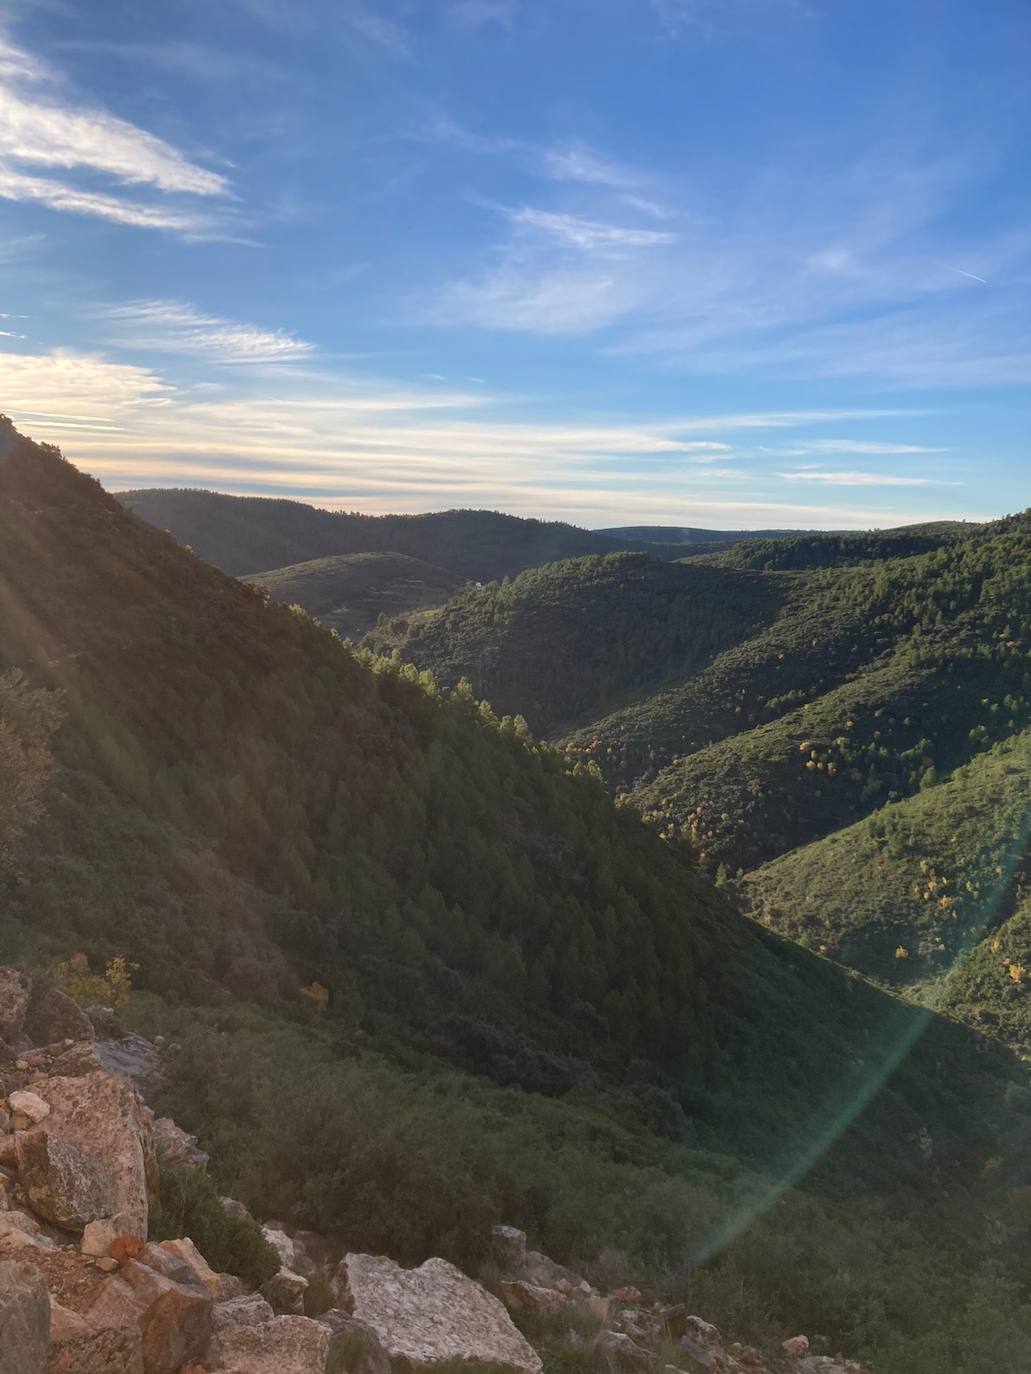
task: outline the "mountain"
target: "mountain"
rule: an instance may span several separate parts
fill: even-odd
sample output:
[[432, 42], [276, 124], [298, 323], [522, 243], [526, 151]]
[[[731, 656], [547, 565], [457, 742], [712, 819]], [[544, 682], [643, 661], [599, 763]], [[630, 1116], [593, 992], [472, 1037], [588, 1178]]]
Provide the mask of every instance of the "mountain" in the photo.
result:
[[423, 561], [400, 554], [364, 553], [320, 558], [244, 578], [247, 582], [266, 591], [273, 600], [298, 606], [343, 637], [359, 636], [374, 624], [381, 615], [392, 616], [440, 605], [462, 586], [461, 578]]
[[[627, 550], [627, 542], [565, 524], [521, 518], [488, 511], [458, 510], [411, 516], [370, 516], [349, 512], [330, 512], [299, 502], [266, 498], [232, 496], [207, 491], [180, 489], [149, 489], [118, 493], [121, 503], [224, 571], [236, 575], [255, 574], [329, 556], [368, 552], [401, 554], [427, 562], [462, 579], [485, 581], [513, 575], [525, 568], [568, 557]], [[649, 549], [656, 557], [676, 557], [682, 550], [676, 545]]]
[[906, 556], [927, 552], [969, 537], [983, 528], [974, 523], [941, 521], [880, 531], [783, 534], [776, 536], [750, 537], [733, 543], [712, 556], [719, 566], [767, 571], [839, 566]]
[[[404, 1260], [475, 1252], [492, 1220], [522, 1225], [562, 1259], [621, 1250], [721, 1320], [751, 1310], [788, 1333], [807, 1325], [906, 1374], [933, 1332], [955, 1342], [978, 1311], [994, 1333], [1025, 1319], [1014, 1281], [1031, 1259], [1031, 1233], [1006, 1193], [1027, 1178], [1030, 1113], [1015, 1064], [995, 1043], [903, 1003], [741, 916], [674, 839], [664, 843], [587, 770], [459, 690], [443, 694], [406, 665], [351, 653], [320, 625], [220, 573], [135, 516], [50, 450], [4, 429], [0, 449], [0, 654], [4, 685], [4, 786], [20, 785], [50, 725], [30, 702], [61, 709], [43, 815], [19, 841], [0, 916], [0, 958], [41, 966], [79, 952], [97, 968], [124, 955], [138, 989], [126, 1014], [173, 1045], [163, 1106], [220, 1161], [220, 1186], [272, 1213]], [[838, 1287], [840, 1250], [850, 1253], [848, 1293]]]

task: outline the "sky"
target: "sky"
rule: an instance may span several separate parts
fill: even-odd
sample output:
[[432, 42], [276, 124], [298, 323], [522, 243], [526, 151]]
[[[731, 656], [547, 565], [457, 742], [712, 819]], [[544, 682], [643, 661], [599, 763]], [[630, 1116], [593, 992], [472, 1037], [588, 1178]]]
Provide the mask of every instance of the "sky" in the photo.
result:
[[1023, 0], [164, 0], [6, 0], [0, 20], [0, 411], [112, 487], [199, 486], [372, 512], [482, 507], [594, 526], [653, 523], [718, 527], [876, 528], [931, 518], [985, 519], [1031, 505], [1031, 81], [1031, 6]]

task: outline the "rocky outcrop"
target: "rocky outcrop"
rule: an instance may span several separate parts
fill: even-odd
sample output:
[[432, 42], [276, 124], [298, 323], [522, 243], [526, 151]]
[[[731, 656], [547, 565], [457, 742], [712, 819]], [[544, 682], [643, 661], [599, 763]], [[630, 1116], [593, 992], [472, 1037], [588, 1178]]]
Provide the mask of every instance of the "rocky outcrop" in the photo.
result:
[[38, 1269], [27, 1263], [0, 1261], [0, 1374], [44, 1374], [50, 1331], [50, 1303], [45, 1279]]
[[209, 1155], [198, 1147], [197, 1137], [184, 1131], [171, 1118], [157, 1118], [154, 1123], [153, 1130], [154, 1146], [159, 1162], [172, 1165], [200, 1168], [205, 1168], [209, 1162]]
[[329, 1368], [339, 1367], [346, 1370], [348, 1374], [390, 1374], [391, 1366], [376, 1331], [370, 1326], [340, 1309], [334, 1309], [320, 1315], [316, 1320], [329, 1331], [330, 1339], [328, 1358]]
[[94, 1155], [87, 1155], [68, 1140], [45, 1129], [19, 1132], [16, 1143], [18, 1167], [21, 1185], [34, 1211], [45, 1220], [70, 1231], [81, 1231], [88, 1223], [109, 1216], [117, 1210], [114, 1177]]
[[109, 1210], [89, 1216], [120, 1215], [125, 1233], [146, 1237], [149, 1193], [156, 1183], [156, 1169], [149, 1116], [131, 1083], [122, 1077], [102, 1070], [79, 1077], [46, 1077], [34, 1087], [51, 1109], [45, 1126], [52, 1137], [70, 1145], [89, 1158], [99, 1162], [112, 1179]]
[[102, 1068], [129, 1080], [145, 1102], [150, 1100], [160, 1087], [162, 1080], [159, 1051], [153, 1043], [139, 1034], [132, 1033], [120, 1039], [101, 1039], [96, 1041], [95, 1050]]
[[68, 1040], [73, 1042], [92, 1041], [95, 1035], [94, 1028], [89, 1018], [70, 997], [56, 988], [38, 982], [33, 985], [24, 1026], [26, 1036], [35, 1044], [45, 1046], [60, 1041]]
[[528, 1374], [541, 1374], [541, 1358], [515, 1327], [501, 1302], [447, 1261], [434, 1257], [415, 1269], [404, 1269], [388, 1258], [349, 1253], [340, 1263], [336, 1279], [341, 1307], [375, 1330], [389, 1358], [408, 1361], [414, 1367], [425, 1367], [455, 1359], [503, 1366]]

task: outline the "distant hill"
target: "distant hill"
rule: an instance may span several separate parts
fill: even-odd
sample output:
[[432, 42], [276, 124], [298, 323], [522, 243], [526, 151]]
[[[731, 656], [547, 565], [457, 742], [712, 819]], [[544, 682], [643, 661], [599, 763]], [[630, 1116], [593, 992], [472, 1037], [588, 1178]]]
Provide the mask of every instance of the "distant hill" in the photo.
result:
[[712, 555], [712, 560], [721, 566], [759, 570], [781, 570], [839, 566], [924, 553], [968, 537], [978, 532], [979, 525], [962, 522], [938, 522], [933, 524], [908, 526], [885, 531], [850, 532], [837, 534], [821, 533], [755, 537], [735, 542]]
[[630, 525], [617, 527], [604, 527], [595, 532], [628, 541], [645, 541], [651, 543], [676, 544], [714, 544], [727, 545], [741, 541], [804, 535], [821, 535], [822, 531], [765, 529], [761, 530], [716, 530], [694, 527], [643, 525]]
[[299, 606], [344, 637], [357, 637], [373, 626], [381, 615], [392, 616], [439, 605], [462, 586], [462, 578], [423, 561], [400, 554], [384, 553], [362, 553], [321, 558], [246, 577], [245, 581], [265, 589], [273, 600]]
[[[393, 552], [420, 559], [463, 579], [486, 581], [516, 574], [526, 568], [569, 557], [625, 551], [629, 543], [567, 524], [526, 519], [490, 511], [458, 510], [412, 516], [371, 516], [348, 512], [332, 512], [296, 501], [230, 495], [190, 489], [148, 489], [117, 493], [118, 501], [151, 524], [166, 530], [208, 562], [233, 575], [255, 574], [329, 556], [365, 552]], [[655, 557], [677, 557], [684, 551], [676, 546], [648, 548]]]

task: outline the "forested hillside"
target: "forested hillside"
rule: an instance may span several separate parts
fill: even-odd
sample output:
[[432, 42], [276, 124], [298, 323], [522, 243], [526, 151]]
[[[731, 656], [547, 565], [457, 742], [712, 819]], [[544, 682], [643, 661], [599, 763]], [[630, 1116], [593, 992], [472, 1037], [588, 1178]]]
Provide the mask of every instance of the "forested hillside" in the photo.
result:
[[381, 615], [390, 617], [442, 604], [463, 585], [461, 578], [422, 560], [392, 553], [361, 553], [320, 558], [244, 578], [247, 582], [266, 590], [271, 599], [289, 605], [297, 605], [344, 638], [359, 636], [374, 625]]
[[[236, 575], [260, 573], [328, 556], [366, 552], [392, 552], [423, 560], [464, 579], [484, 581], [513, 575], [525, 568], [569, 557], [614, 552], [634, 547], [633, 543], [562, 523], [520, 518], [489, 511], [459, 510], [412, 516], [370, 516], [352, 512], [332, 512], [290, 500], [233, 496], [191, 489], [145, 489], [117, 494], [122, 504], [224, 571]], [[683, 551], [677, 546], [647, 545], [655, 557], [676, 557]]]
[[[556, 1255], [592, 1257], [620, 1248], [728, 1318], [819, 1329], [895, 1374], [911, 1374], [928, 1339], [976, 1318], [1010, 1345], [1031, 1321], [1016, 1282], [1031, 1259], [1031, 1231], [1006, 1196], [1031, 1169], [1027, 1096], [1005, 1051], [957, 1026], [914, 1010], [742, 917], [693, 867], [688, 846], [663, 841], [628, 808], [615, 808], [597, 777], [461, 690], [442, 694], [412, 668], [350, 653], [326, 629], [214, 570], [130, 513], [58, 456], [3, 429], [0, 462], [0, 619], [4, 681], [1, 768], [46, 810], [24, 837], [14, 833], [0, 925], [0, 958], [39, 964], [81, 950], [97, 966], [118, 953], [137, 965], [135, 1015], [182, 1046], [167, 1090], [179, 1122], [216, 1146], [228, 1181], [303, 1225], [317, 1207], [322, 1229], [406, 1258], [470, 1252], [491, 1220], [524, 1224]], [[42, 789], [50, 714], [58, 711], [51, 782]]]

